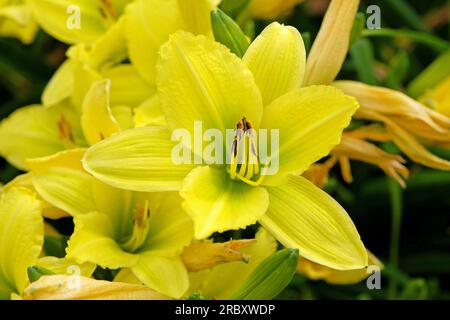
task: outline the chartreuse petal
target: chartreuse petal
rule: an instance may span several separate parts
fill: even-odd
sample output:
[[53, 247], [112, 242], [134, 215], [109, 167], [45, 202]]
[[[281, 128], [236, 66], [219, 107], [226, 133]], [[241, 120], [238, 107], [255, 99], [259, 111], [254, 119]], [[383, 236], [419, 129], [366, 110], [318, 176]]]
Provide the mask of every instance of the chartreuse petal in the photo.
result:
[[3, 37], [15, 37], [21, 41], [25, 44], [29, 44], [32, 43], [35, 37], [38, 27], [33, 17], [30, 7], [25, 4], [16, 4], [15, 5], [13, 1], [11, 4], [0, 4], [0, 35]]
[[262, 114], [262, 99], [251, 73], [241, 60], [229, 51], [226, 47], [203, 36], [197, 36], [184, 32], [179, 32], [171, 36], [168, 43], [163, 46], [160, 53], [161, 58], [158, 67], [158, 88], [162, 105], [167, 118], [168, 123], [171, 128], [184, 128], [192, 132], [194, 128], [194, 121], [202, 121], [203, 130], [211, 128], [222, 130], [236, 128], [236, 124], [243, 116], [252, 121], [254, 127], [258, 127]]
[[147, 84], [132, 65], [123, 64], [109, 69], [102, 73], [103, 77], [111, 80], [111, 105], [113, 106], [122, 105], [131, 107], [135, 107], [139, 105], [151, 96], [155, 94], [156, 90], [155, 88]]
[[300, 249], [300, 255], [310, 260], [338, 270], [349, 270], [367, 267], [368, 258], [366, 250], [352, 221], [344, 209], [330, 196], [303, 177], [290, 175], [286, 183], [281, 186], [268, 188], [270, 203], [268, 211], [260, 220], [261, 224], [279, 240], [286, 247]]
[[217, 6], [217, 1], [205, 0], [177, 0], [180, 9], [182, 13], [182, 17], [184, 22], [184, 30], [188, 31], [194, 34], [202, 34], [207, 35], [212, 32], [210, 14], [213, 9]]
[[104, 140], [93, 146], [87, 151], [83, 160], [84, 168], [100, 180], [115, 187], [131, 190], [147, 192], [162, 191], [172, 191], [179, 190], [185, 176], [193, 169], [194, 165], [175, 164], [171, 157], [172, 149], [175, 144], [171, 140], [171, 133], [166, 127], [143, 127], [124, 131]]
[[125, 130], [130, 129], [135, 127], [133, 110], [131, 107], [125, 106], [115, 106], [111, 107], [111, 112], [113, 116], [116, 120], [121, 130]]
[[166, 126], [167, 124], [165, 117], [159, 98], [160, 97], [156, 94], [151, 97], [142, 103], [141, 105], [134, 109], [134, 121], [135, 127], [140, 127], [153, 125], [160, 126]]
[[71, 96], [73, 91], [74, 77], [73, 79], [74, 65], [74, 60], [68, 59], [62, 64], [54, 75], [48, 83], [43, 93], [42, 98], [42, 104], [47, 107], [57, 104], [63, 101]]
[[0, 299], [9, 299], [11, 293], [21, 294], [26, 285], [28, 280], [27, 273], [27, 268], [35, 263], [41, 251], [43, 243], [44, 224], [41, 214], [41, 203], [33, 192], [25, 188], [13, 188], [1, 195], [0, 202]]
[[82, 170], [80, 166], [80, 161], [84, 150], [65, 151], [46, 158], [36, 159], [28, 162], [32, 171], [33, 177], [32, 181], [34, 187], [42, 198], [54, 206], [74, 216], [87, 213], [96, 209], [95, 199], [92, 194], [92, 186], [94, 178]]
[[93, 83], [86, 96], [83, 102], [82, 111], [81, 122], [84, 134], [85, 137], [88, 143], [92, 145], [120, 131], [120, 128], [118, 123], [112, 114], [110, 106], [110, 96], [111, 80], [101, 80]]
[[243, 183], [232, 181], [224, 169], [216, 169], [207, 166], [194, 169], [186, 178], [180, 193], [184, 200], [183, 206], [194, 222], [195, 236], [198, 239], [206, 238], [215, 232], [223, 232], [229, 230], [242, 228], [255, 223], [263, 216], [269, 205], [269, 199], [267, 191], [261, 187], [253, 187]]
[[170, 34], [182, 28], [183, 24], [181, 17], [181, 12], [176, 0], [138, 0], [128, 6], [126, 10], [124, 28], [128, 46], [129, 55], [130, 59], [142, 77], [150, 84], [155, 84], [156, 80], [156, 65], [158, 57], [158, 52], [162, 44], [167, 41]]
[[46, 269], [56, 274], [68, 274], [70, 275], [74, 267], [79, 268], [80, 276], [90, 277], [93, 273], [95, 271], [96, 265], [92, 263], [87, 262], [82, 264], [77, 264], [72, 260], [65, 258], [59, 258], [51, 256], [48, 256], [39, 258], [36, 264], [38, 266]]
[[[112, 12], [104, 0], [103, 2], [88, 0], [27, 0], [27, 4], [32, 8], [34, 17], [45, 31], [57, 39], [66, 43], [71, 44], [82, 42], [91, 42], [106, 32], [107, 28], [113, 21]], [[79, 19], [79, 28], [73, 24], [77, 17], [77, 12]], [[68, 12], [68, 8], [75, 8], [78, 7], [78, 10]]]
[[104, 268], [114, 269], [134, 266], [139, 260], [139, 256], [134, 254], [128, 253], [124, 251], [115, 240], [116, 234], [113, 224], [110, 218], [107, 214], [98, 212], [91, 212], [91, 213], [80, 215], [74, 218], [75, 228], [74, 232], [68, 243], [68, 246], [66, 250], [67, 258], [72, 259], [79, 263], [92, 262], [97, 264]]
[[189, 216], [185, 213], [181, 205], [182, 200], [178, 193], [159, 193], [143, 194], [140, 198], [149, 200], [150, 220], [150, 230], [146, 242], [141, 249], [142, 252], [150, 252], [155, 255], [170, 256], [180, 255], [184, 247], [190, 243], [193, 237], [193, 226], [192, 221]]
[[306, 62], [306, 53], [303, 41], [301, 35], [298, 30], [292, 27], [282, 25], [274, 21], [252, 42], [243, 59], [253, 74], [263, 97], [264, 105], [270, 104], [273, 100], [294, 89], [301, 87], [304, 75]]
[[[273, 101], [264, 111], [264, 115], [261, 127], [263, 128], [279, 130], [279, 170], [277, 175], [267, 176], [265, 183], [270, 184], [279, 182], [278, 180], [290, 172], [300, 173], [307, 169], [313, 163], [328, 155], [334, 146], [339, 144], [343, 130], [350, 122], [352, 116], [359, 106], [354, 98], [344, 95], [340, 90], [330, 86], [311, 86], [292, 91]], [[272, 158], [277, 154], [276, 150], [272, 150]]]
[[151, 253], [139, 254], [139, 260], [131, 269], [135, 276], [143, 283], [147, 286], [163, 294], [176, 298], [180, 298], [186, 291], [189, 285], [188, 273], [180, 257], [172, 258], [162, 257]]
[[0, 123], [0, 155], [5, 158], [16, 167], [24, 170], [28, 169], [25, 163], [25, 159], [47, 156], [63, 150], [77, 146], [83, 146], [85, 143], [82, 135], [79, 121], [79, 117], [70, 105], [62, 104], [47, 108], [36, 105], [23, 108], [16, 111]]
[[241, 250], [240, 251], [246, 254], [250, 257], [248, 263], [240, 262], [233, 262], [219, 265], [211, 269], [193, 273], [190, 273], [190, 287], [189, 292], [190, 294], [198, 292], [209, 299], [225, 299], [237, 290], [251, 273], [262, 261], [273, 253], [277, 248], [277, 242], [269, 233], [261, 227], [255, 235], [256, 242]]

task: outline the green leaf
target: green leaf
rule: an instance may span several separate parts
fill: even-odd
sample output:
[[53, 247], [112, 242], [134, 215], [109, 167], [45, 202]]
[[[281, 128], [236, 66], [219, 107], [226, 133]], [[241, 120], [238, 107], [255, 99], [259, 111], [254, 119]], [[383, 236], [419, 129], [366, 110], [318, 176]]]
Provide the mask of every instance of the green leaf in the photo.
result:
[[415, 78], [409, 85], [407, 89], [408, 94], [414, 98], [418, 97], [422, 94], [428, 89], [432, 88], [447, 77], [450, 73], [450, 49], [442, 54], [432, 63]]
[[65, 236], [61, 237], [45, 236], [44, 241], [44, 250], [47, 256], [52, 256], [56, 257], [61, 258], [65, 257], [66, 253], [65, 254], [65, 249], [67, 246], [68, 237]]
[[246, 8], [250, 1], [251, 0], [223, 0], [220, 7], [226, 14], [233, 18], [237, 18], [242, 11]]
[[386, 84], [389, 88], [396, 89], [400, 89], [405, 79], [408, 74], [410, 67], [410, 62], [408, 53], [404, 50], [400, 50], [391, 60], [389, 63], [389, 72], [386, 78]]
[[249, 46], [249, 42], [247, 38], [244, 33], [234, 20], [228, 16], [222, 11], [218, 9], [211, 12], [211, 19], [212, 27], [215, 39], [217, 41], [228, 47], [231, 51], [237, 55], [242, 58], [247, 50]]
[[420, 15], [415, 11], [413, 7], [404, 0], [386, 0], [385, 3], [392, 8], [399, 17], [412, 28], [425, 32], [429, 31], [428, 27], [424, 23]]
[[359, 80], [371, 85], [377, 85], [379, 81], [377, 79], [375, 75], [374, 64], [374, 55], [372, 43], [367, 39], [361, 39], [354, 43], [350, 50], [351, 59], [358, 75]]
[[359, 40], [365, 27], [365, 23], [366, 21], [364, 13], [360, 12], [358, 12], [355, 17], [355, 20], [352, 29], [350, 37], [350, 46], [352, 46], [355, 42]]
[[299, 254], [297, 249], [283, 249], [273, 254], [261, 262], [250, 275], [242, 286], [234, 293], [230, 299], [235, 300], [268, 300], [277, 296], [291, 281], [296, 271], [297, 262]]

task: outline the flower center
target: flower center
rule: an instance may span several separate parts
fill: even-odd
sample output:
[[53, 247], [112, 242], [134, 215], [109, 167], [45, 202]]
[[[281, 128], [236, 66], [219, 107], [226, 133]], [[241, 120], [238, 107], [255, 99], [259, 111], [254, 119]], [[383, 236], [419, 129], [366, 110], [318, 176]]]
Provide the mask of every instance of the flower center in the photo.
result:
[[146, 200], [143, 207], [141, 203], [137, 203], [134, 210], [133, 229], [130, 237], [126, 241], [122, 242], [121, 247], [126, 251], [130, 252], [134, 252], [138, 250], [145, 242], [149, 231], [150, 223], [150, 213], [148, 200]]
[[242, 120], [237, 123], [236, 130], [231, 149], [231, 162], [227, 170], [232, 180], [239, 180], [254, 186], [259, 186], [262, 182], [265, 176], [261, 174], [260, 165], [258, 161], [257, 134], [250, 121], [243, 117]]

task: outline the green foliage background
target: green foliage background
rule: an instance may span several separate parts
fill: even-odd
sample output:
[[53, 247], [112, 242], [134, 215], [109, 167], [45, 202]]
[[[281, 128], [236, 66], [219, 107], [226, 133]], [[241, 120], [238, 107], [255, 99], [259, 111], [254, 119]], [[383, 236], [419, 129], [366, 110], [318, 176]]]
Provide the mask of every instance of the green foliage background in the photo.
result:
[[[321, 281], [311, 281], [297, 274], [292, 283], [278, 298], [283, 299], [450, 299], [450, 173], [428, 169], [408, 163], [412, 173], [406, 190], [401, 190], [399, 186], [384, 176], [380, 170], [362, 163], [352, 162], [354, 181], [351, 185], [344, 184], [338, 170], [333, 171], [327, 189], [350, 213], [367, 247], [385, 263], [386, 269], [382, 272], [382, 290], [368, 290], [364, 283], [348, 286], [333, 286]], [[381, 37], [368, 36], [354, 42], [339, 79], [352, 79], [402, 90], [441, 53], [443, 49], [438, 46], [391, 36]], [[66, 47], [41, 31], [32, 45], [25, 46], [15, 39], [0, 39], [0, 120], [20, 107], [39, 102], [42, 91], [52, 74], [64, 60]], [[448, 41], [450, 33], [448, 20], [450, 1], [441, 0], [415, 1], [395, 0], [371, 0], [361, 2], [360, 12], [365, 13], [367, 5], [376, 4], [381, 8], [382, 27], [408, 31], [414, 36], [423, 36], [427, 39]], [[312, 40], [317, 35], [323, 15], [312, 15], [307, 5], [299, 5], [291, 16], [286, 19], [285, 24], [296, 26], [302, 32], [308, 32]], [[21, 172], [0, 159], [0, 182], [6, 183]], [[425, 22], [437, 10], [444, 10], [444, 18], [438, 24], [431, 30]], [[57, 223], [56, 227], [66, 234], [72, 232], [70, 218]], [[450, 150], [432, 150], [445, 158], [450, 159]], [[268, 22], [257, 21], [255, 27], [257, 35]], [[387, 75], [382, 81], [375, 70], [381, 70]], [[97, 278], [104, 277], [101, 271]]]

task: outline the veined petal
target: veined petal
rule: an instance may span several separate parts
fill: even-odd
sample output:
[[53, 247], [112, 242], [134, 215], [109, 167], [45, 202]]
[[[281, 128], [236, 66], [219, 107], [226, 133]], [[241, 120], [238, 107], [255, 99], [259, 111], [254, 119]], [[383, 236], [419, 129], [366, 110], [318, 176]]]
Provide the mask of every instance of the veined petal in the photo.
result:
[[269, 204], [269, 198], [266, 190], [261, 187], [253, 187], [243, 183], [231, 180], [224, 169], [214, 169], [208, 166], [195, 168], [186, 178], [180, 193], [184, 200], [183, 206], [194, 222], [195, 237], [198, 239], [206, 238], [215, 232], [222, 232], [242, 228], [255, 223], [266, 211]]
[[110, 99], [112, 107], [120, 105], [132, 107], [136, 107], [151, 96], [155, 94], [156, 90], [155, 88], [147, 84], [132, 65], [122, 64], [107, 70], [101, 74], [111, 81]]
[[91, 212], [91, 213], [80, 215], [74, 218], [75, 228], [74, 232], [70, 239], [66, 250], [67, 258], [72, 259], [79, 263], [91, 262], [99, 265], [104, 268], [116, 269], [126, 267], [133, 267], [139, 260], [139, 256], [134, 254], [128, 253], [122, 250], [117, 242], [114, 240], [116, 235], [111, 219], [106, 214], [98, 212]]
[[350, 40], [350, 36], [354, 20], [359, 4], [360, 0], [332, 0], [323, 21], [319, 32], [314, 42], [307, 59], [305, 82], [306, 85], [322, 84], [330, 84], [338, 74], [347, 54]]
[[24, 295], [24, 300], [165, 300], [169, 298], [162, 295], [153, 290], [141, 285], [137, 285], [115, 282], [96, 280], [85, 277], [78, 277], [74, 279], [73, 276], [61, 275], [55, 275], [51, 276], [44, 276], [26, 288]]
[[87, 151], [83, 160], [84, 168], [100, 180], [115, 187], [130, 190], [147, 192], [162, 191], [172, 191], [179, 190], [185, 176], [193, 169], [195, 165], [176, 164], [172, 161], [171, 154], [174, 144], [171, 140], [170, 131], [164, 127], [144, 127], [125, 131], [108, 138], [93, 146]]
[[28, 162], [32, 170], [34, 187], [42, 198], [54, 206], [74, 216], [87, 213], [97, 209], [92, 192], [93, 177], [82, 170], [80, 163], [84, 148], [80, 150], [66, 151], [46, 158], [36, 159]]
[[301, 256], [310, 260], [338, 270], [349, 270], [367, 267], [367, 252], [352, 221], [344, 209], [332, 198], [326, 193], [304, 178], [298, 176], [290, 175], [287, 184], [278, 187], [268, 188], [270, 203], [268, 211], [260, 220], [261, 224], [285, 246], [291, 248], [299, 248]]
[[27, 268], [36, 262], [42, 249], [43, 241], [44, 225], [41, 213], [41, 202], [37, 200], [34, 192], [24, 188], [14, 188], [1, 195], [0, 204], [0, 299], [9, 299], [11, 293], [16, 293], [21, 294], [28, 281], [27, 272]]
[[278, 174], [266, 177], [265, 184], [277, 183], [279, 178], [283, 178], [287, 173], [294, 172], [300, 174], [312, 164], [328, 154], [335, 145], [339, 144], [343, 130], [350, 123], [352, 115], [358, 109], [358, 104], [354, 98], [345, 95], [339, 90], [330, 86], [310, 86], [292, 91], [275, 100], [272, 104], [265, 108], [264, 115], [261, 128], [274, 129], [279, 129], [279, 151], [277, 155], [276, 150], [272, 150], [272, 157], [279, 155], [279, 169]]
[[36, 105], [23, 108], [16, 111], [0, 123], [0, 154], [15, 166], [21, 169], [26, 170], [25, 160], [31, 158], [44, 157], [66, 149], [85, 145], [82, 135], [78, 116], [70, 105], [61, 104], [49, 108], [45, 108]]
[[42, 104], [47, 107], [58, 104], [64, 100], [69, 98], [72, 94], [74, 81], [73, 75], [74, 69], [74, 60], [68, 59], [63, 63], [52, 77], [48, 83], [43, 93], [42, 98]]
[[110, 90], [111, 84], [110, 80], [102, 80], [93, 83], [86, 96], [83, 103], [82, 110], [81, 122], [84, 134], [88, 143], [92, 145], [120, 131], [119, 125], [111, 113], [110, 102]]
[[140, 251], [153, 254], [154, 255], [171, 257], [172, 256], [179, 256], [185, 247], [192, 241], [193, 235], [193, 224], [191, 219], [184, 211], [181, 205], [182, 200], [177, 192], [166, 192], [164, 193], [153, 193], [141, 195], [143, 199], [148, 199], [150, 214], [150, 229], [145, 243]]
[[81, 42], [90, 42], [94, 40], [104, 33], [112, 22], [111, 14], [107, 9], [107, 5], [99, 5], [96, 1], [88, 0], [27, 0], [27, 3], [33, 11], [33, 15], [43, 29], [48, 33], [59, 40], [69, 44]]
[[295, 28], [281, 25], [277, 22], [273, 22], [252, 42], [243, 59], [253, 74], [263, 97], [264, 106], [268, 105], [275, 99], [285, 94], [294, 89], [301, 87], [305, 71], [306, 55], [304, 44], [300, 33]]
[[175, 298], [179, 298], [187, 291], [189, 284], [188, 273], [180, 257], [172, 258], [162, 257], [149, 253], [139, 255], [139, 261], [131, 269], [135, 276], [147, 286], [165, 295]]
[[[298, 262], [297, 269], [298, 272], [306, 274], [310, 279], [315, 280], [323, 280], [330, 284], [341, 285], [346, 285], [358, 283], [368, 277], [371, 273], [367, 268], [343, 271], [330, 268], [313, 262], [303, 258], [300, 258]], [[384, 265], [369, 251], [367, 251], [368, 255], [368, 266], [376, 266], [382, 269]]]
[[184, 128], [193, 133], [195, 121], [202, 121], [202, 126], [204, 130], [212, 128], [225, 132], [225, 129], [236, 129], [236, 124], [243, 116], [252, 121], [254, 127], [258, 128], [262, 114], [262, 99], [251, 73], [241, 60], [230, 52], [226, 47], [203, 36], [197, 36], [184, 32], [179, 32], [171, 36], [168, 43], [163, 46], [160, 53], [161, 57], [158, 66], [158, 88], [162, 105], [169, 125], [173, 129]]
[[154, 85], [156, 82], [156, 67], [160, 46], [169, 39], [169, 35], [183, 28], [182, 15], [177, 0], [138, 0], [128, 6], [126, 10], [124, 28], [127, 41], [130, 59], [142, 77], [150, 84]]

